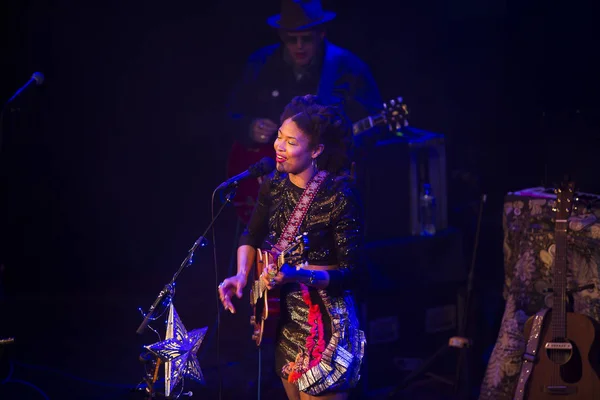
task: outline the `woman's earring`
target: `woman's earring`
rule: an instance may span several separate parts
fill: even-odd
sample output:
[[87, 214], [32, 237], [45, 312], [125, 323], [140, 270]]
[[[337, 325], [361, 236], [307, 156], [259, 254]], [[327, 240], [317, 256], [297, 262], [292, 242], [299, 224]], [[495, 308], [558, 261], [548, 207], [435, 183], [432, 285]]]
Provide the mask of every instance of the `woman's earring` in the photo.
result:
[[316, 158], [313, 158], [312, 161], [312, 165], [315, 170], [319, 169], [318, 168]]

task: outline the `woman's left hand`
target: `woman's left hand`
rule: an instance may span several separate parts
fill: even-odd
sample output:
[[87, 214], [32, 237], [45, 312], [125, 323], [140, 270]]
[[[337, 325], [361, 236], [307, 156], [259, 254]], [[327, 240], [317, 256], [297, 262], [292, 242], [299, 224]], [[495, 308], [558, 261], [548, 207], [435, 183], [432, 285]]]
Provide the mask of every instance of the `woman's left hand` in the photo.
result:
[[261, 278], [269, 290], [270, 290], [280, 285], [296, 280], [297, 273], [296, 268], [285, 263], [278, 272], [275, 264], [269, 264], [266, 268], [261, 275]]

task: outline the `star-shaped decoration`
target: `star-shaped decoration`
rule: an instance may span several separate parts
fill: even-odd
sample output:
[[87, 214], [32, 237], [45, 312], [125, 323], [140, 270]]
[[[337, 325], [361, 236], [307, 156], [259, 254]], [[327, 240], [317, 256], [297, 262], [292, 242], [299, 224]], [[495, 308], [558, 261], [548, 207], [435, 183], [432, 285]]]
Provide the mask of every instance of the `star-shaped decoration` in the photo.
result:
[[199, 383], [203, 383], [204, 379], [196, 353], [199, 349], [205, 336], [208, 327], [196, 329], [188, 333], [171, 302], [167, 323], [167, 331], [165, 340], [144, 347], [165, 362], [165, 395], [169, 397], [173, 390], [183, 377], [188, 377]]

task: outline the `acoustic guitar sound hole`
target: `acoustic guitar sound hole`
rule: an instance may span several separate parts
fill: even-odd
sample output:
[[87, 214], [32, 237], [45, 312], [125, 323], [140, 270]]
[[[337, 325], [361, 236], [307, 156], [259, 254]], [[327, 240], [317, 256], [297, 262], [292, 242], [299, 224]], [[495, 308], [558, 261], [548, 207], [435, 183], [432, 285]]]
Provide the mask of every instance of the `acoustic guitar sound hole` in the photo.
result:
[[545, 347], [548, 358], [554, 363], [559, 365], [563, 365], [567, 363], [571, 359], [573, 352], [573, 348], [571, 343], [567, 341], [565, 342], [560, 342], [551, 342], [547, 343]]

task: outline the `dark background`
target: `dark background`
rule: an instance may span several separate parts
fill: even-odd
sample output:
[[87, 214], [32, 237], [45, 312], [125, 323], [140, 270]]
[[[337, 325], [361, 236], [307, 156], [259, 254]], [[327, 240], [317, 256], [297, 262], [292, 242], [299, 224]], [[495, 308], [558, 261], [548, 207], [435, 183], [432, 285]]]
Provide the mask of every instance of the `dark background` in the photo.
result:
[[[27, 89], [5, 114], [1, 167], [1, 259], [3, 263], [0, 336], [14, 336], [13, 358], [19, 362], [13, 375], [38, 385], [52, 398], [114, 398], [139, 382], [143, 370], [137, 359], [141, 345], [157, 340], [151, 333], [139, 338], [134, 333], [141, 320], [137, 307], [147, 308], [181, 263], [191, 245], [210, 223], [212, 189], [224, 180], [230, 134], [222, 129], [227, 97], [249, 53], [278, 39], [264, 20], [279, 11], [279, 1], [246, 2], [32, 1], [10, 0], [2, 3], [0, 99], [7, 99], [38, 70], [45, 74], [45, 84]], [[328, 30], [331, 41], [356, 53], [369, 64], [385, 99], [401, 95], [410, 105], [412, 126], [447, 135], [451, 224], [464, 232], [466, 260], [470, 256], [478, 195], [488, 193], [477, 267], [474, 369], [475, 387], [480, 379], [502, 315], [502, 200], [507, 191], [557, 182], [569, 171], [583, 190], [600, 194], [595, 165], [598, 142], [598, 66], [591, 2], [551, 5], [530, 1], [354, 1], [323, 3], [339, 14]], [[180, 276], [175, 304], [188, 329], [209, 326], [209, 334], [199, 354], [207, 380], [206, 393], [214, 393], [217, 380], [215, 326], [217, 309], [214, 287], [229, 273], [237, 220], [232, 209], [226, 209], [216, 225], [217, 278], [211, 246], [197, 251], [194, 264]], [[245, 380], [243, 366], [255, 358], [248, 336], [245, 313], [238, 318], [224, 314], [220, 347], [224, 388]], [[40, 398], [31, 387], [20, 385], [21, 398]]]

